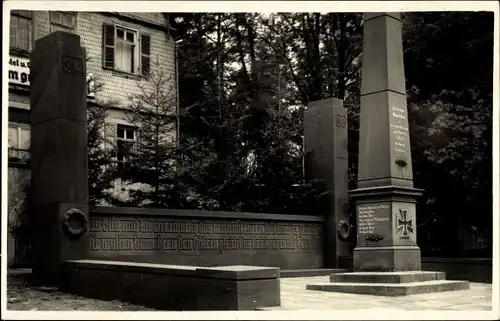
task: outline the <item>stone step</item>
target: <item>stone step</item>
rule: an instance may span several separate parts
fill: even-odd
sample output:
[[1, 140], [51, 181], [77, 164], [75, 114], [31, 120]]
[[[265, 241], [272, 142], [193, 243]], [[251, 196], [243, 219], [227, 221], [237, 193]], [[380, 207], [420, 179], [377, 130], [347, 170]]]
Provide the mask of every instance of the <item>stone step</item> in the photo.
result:
[[280, 273], [280, 277], [283, 278], [305, 277], [323, 276], [327, 276], [332, 274], [333, 273], [339, 273], [348, 272], [348, 270], [346, 269], [302, 269], [298, 270], [281, 270]]
[[468, 281], [435, 280], [437, 281], [414, 282], [408, 283], [327, 283], [311, 284], [306, 286], [306, 289], [310, 290], [334, 292], [357, 294], [375, 295], [382, 296], [400, 296], [450, 291], [464, 290], [468, 290], [470, 286]]
[[445, 272], [423, 271], [409, 271], [405, 272], [360, 272], [338, 273], [330, 274], [330, 282], [339, 283], [399, 283], [421, 282], [439, 280], [445, 280], [446, 277]]

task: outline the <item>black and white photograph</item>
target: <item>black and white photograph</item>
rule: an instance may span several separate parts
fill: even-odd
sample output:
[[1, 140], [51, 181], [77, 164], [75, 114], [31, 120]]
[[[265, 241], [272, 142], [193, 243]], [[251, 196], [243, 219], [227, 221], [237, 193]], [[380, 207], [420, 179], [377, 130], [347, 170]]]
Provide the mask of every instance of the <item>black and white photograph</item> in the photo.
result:
[[35, 1], [5, 1], [4, 10], [2, 149], [2, 284], [1, 302], [3, 319], [37, 318], [100, 319], [99, 312], [126, 312], [119, 319], [150, 317], [165, 319], [195, 318], [258, 319], [302, 319], [369, 318], [424, 319], [431, 311], [440, 318], [500, 318], [498, 303], [499, 156], [499, 4], [495, 1], [373, 1]]

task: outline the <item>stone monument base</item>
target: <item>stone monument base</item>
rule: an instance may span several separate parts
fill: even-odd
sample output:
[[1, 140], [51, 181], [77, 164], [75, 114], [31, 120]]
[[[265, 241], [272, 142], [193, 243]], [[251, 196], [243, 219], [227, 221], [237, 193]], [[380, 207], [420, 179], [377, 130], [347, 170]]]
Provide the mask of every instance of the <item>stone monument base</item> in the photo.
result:
[[375, 246], [370, 247], [356, 247], [353, 252], [354, 272], [379, 272], [412, 271], [421, 271], [421, 256], [420, 249], [416, 246]]
[[405, 272], [362, 272], [338, 273], [330, 275], [330, 283], [312, 284], [306, 286], [306, 289], [311, 290], [347, 293], [386, 296], [401, 296], [417, 294], [462, 290], [468, 290], [470, 286], [468, 281], [445, 280], [445, 272], [407, 271]]

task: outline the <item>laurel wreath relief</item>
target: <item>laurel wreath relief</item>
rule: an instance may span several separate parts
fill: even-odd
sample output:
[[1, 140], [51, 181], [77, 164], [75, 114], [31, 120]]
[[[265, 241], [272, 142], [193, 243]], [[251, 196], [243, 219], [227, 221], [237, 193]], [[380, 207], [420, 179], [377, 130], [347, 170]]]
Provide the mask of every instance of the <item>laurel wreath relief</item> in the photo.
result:
[[[64, 218], [62, 222], [62, 226], [64, 231], [69, 235], [75, 238], [81, 237], [87, 230], [88, 220], [84, 213], [80, 209], [72, 208], [64, 213]], [[73, 220], [77, 220], [82, 227], [78, 228], [73, 228], [69, 222]]]
[[348, 222], [344, 220], [341, 220], [337, 225], [337, 234], [340, 239], [345, 241], [346, 240], [347, 240], [350, 234], [350, 226]]

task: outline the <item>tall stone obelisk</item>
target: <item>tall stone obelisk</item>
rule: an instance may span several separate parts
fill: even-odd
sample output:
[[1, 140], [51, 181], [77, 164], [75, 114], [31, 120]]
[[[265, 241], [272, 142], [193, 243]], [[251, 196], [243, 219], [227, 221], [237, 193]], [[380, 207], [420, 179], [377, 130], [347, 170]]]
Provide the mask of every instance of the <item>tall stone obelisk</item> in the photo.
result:
[[366, 13], [364, 24], [361, 98], [358, 179], [358, 189], [350, 192], [356, 202], [357, 224], [358, 228], [357, 239], [357, 246], [354, 251], [354, 271], [401, 271], [420, 270], [421, 266], [420, 250], [416, 244], [416, 196], [421, 195], [421, 190], [414, 188], [406, 96], [400, 13]]
[[422, 194], [420, 189], [414, 189], [406, 97], [400, 13], [366, 13], [364, 23], [360, 124], [358, 179], [358, 189], [349, 192], [356, 203], [357, 225], [357, 246], [354, 250], [354, 272], [331, 274], [330, 283], [307, 285], [307, 289], [337, 292], [393, 296], [468, 289], [470, 283], [466, 281], [445, 280], [445, 272], [421, 272], [421, 263], [420, 250], [416, 243], [416, 197]]

